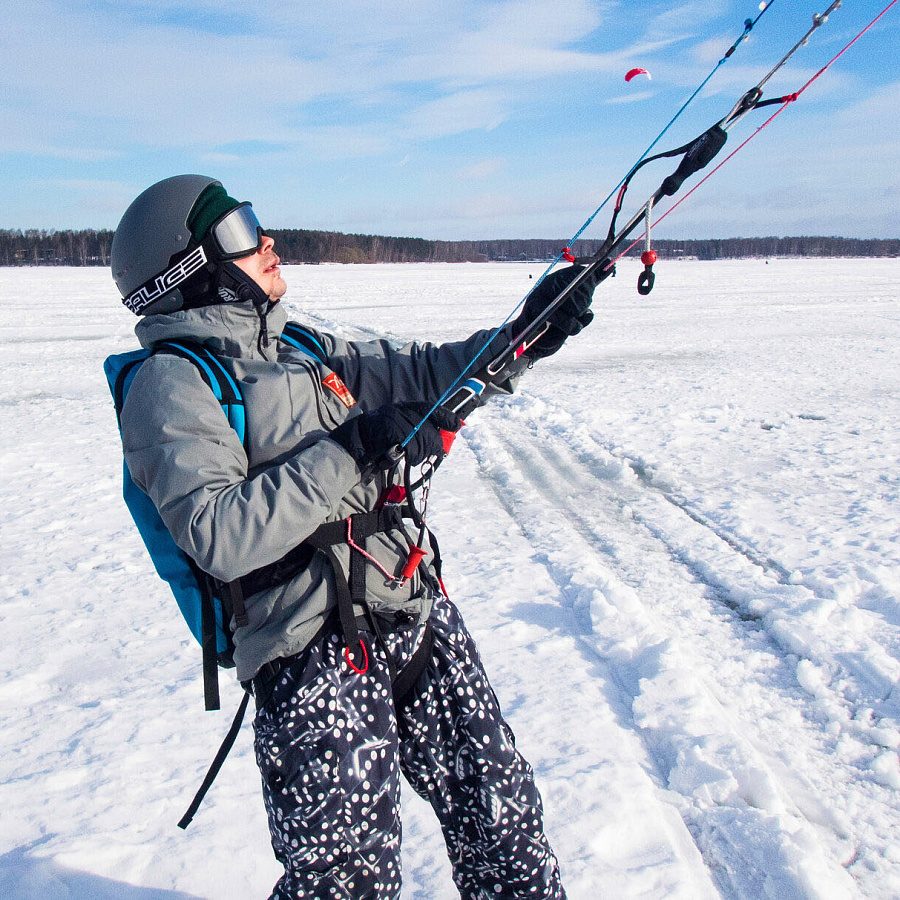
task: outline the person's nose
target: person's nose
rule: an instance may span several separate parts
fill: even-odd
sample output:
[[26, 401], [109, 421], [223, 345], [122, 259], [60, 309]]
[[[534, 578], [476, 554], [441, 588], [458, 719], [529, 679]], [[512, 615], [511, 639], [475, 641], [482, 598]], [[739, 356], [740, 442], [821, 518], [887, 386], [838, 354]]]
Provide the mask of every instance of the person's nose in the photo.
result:
[[271, 250], [274, 246], [274, 239], [266, 234], [263, 234], [263, 239], [261, 247], [259, 252], [265, 253]]

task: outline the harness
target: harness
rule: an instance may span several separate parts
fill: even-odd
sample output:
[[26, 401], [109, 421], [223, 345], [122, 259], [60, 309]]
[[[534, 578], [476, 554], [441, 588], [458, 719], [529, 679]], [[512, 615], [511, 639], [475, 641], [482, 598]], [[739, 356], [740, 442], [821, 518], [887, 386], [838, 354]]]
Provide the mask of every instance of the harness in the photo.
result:
[[[350, 668], [361, 675], [368, 671], [369, 651], [363, 631], [383, 644], [383, 633], [418, 627], [418, 617], [402, 610], [390, 611], [372, 610], [366, 601], [366, 568], [368, 562], [375, 562], [365, 549], [366, 538], [402, 529], [405, 512], [399, 504], [390, 504], [370, 512], [355, 514], [343, 520], [323, 524], [280, 560], [225, 585], [233, 597], [242, 597], [286, 582], [304, 570], [318, 551], [329, 560], [334, 575], [337, 598], [337, 618], [345, 641], [344, 656]], [[399, 702], [414, 685], [427, 663], [432, 636], [431, 624], [426, 621], [422, 639], [416, 653], [399, 672], [387, 654], [388, 664], [395, 702]], [[266, 702], [279, 672], [295, 657], [266, 663], [251, 683], [259, 707]], [[347, 576], [334, 548], [347, 543], [351, 548], [349, 571]], [[436, 540], [430, 532], [435, 568], [440, 573], [440, 558]], [[424, 580], [432, 580], [423, 561], [419, 561], [418, 568]], [[443, 590], [439, 576], [435, 587]]]

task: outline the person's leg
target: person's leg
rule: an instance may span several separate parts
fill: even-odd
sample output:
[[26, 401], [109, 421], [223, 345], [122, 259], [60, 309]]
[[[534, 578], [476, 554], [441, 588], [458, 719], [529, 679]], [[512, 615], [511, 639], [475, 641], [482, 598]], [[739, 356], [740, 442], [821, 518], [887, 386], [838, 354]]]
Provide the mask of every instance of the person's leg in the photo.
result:
[[331, 629], [282, 672], [270, 698], [258, 712], [254, 722], [256, 759], [261, 773], [273, 849], [286, 871], [272, 893], [273, 900], [301, 897], [380, 900], [399, 897], [401, 881], [399, 854], [400, 842], [399, 787], [396, 726], [386, 666], [371, 660], [367, 673], [359, 675], [349, 667], [344, 657], [344, 641]]
[[543, 831], [542, 803], [529, 765], [515, 747], [514, 736], [502, 717], [497, 699], [488, 682], [476, 648], [456, 608], [446, 599], [436, 604], [430, 620], [436, 632], [432, 660], [410, 696], [401, 703], [398, 712], [401, 769], [416, 791], [433, 805], [441, 824], [457, 886], [463, 898], [564, 898], [558, 864]]

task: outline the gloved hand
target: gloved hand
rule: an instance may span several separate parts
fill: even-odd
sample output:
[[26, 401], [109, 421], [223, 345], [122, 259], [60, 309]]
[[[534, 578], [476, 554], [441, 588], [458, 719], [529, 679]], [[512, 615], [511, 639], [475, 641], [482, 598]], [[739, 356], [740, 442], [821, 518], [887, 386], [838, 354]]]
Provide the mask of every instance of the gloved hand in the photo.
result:
[[[593, 320], [593, 313], [589, 310], [594, 290], [599, 282], [599, 269], [594, 269], [572, 291], [550, 317], [548, 330], [524, 353], [534, 359], [544, 358], [558, 351], [569, 337], [577, 334]], [[513, 321], [514, 335], [519, 333], [530, 324], [565, 287], [582, 271], [583, 266], [572, 265], [553, 272], [543, 280], [528, 298], [519, 316]]]
[[[401, 444], [429, 411], [431, 403], [402, 403], [386, 406], [351, 418], [332, 431], [330, 437], [346, 450], [363, 470], [374, 468], [389, 468], [395, 460], [389, 458], [388, 453]], [[458, 416], [439, 407], [424, 422], [403, 450], [403, 454], [409, 466], [418, 466], [430, 456], [442, 458], [446, 451], [441, 431], [457, 432], [463, 423]]]

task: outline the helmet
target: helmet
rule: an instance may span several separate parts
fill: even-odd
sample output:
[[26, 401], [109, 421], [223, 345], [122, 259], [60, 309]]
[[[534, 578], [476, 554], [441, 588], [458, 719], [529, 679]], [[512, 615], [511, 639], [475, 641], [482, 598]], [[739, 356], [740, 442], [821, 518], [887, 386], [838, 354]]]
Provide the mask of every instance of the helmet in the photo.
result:
[[[157, 182], [137, 197], [127, 209], [115, 233], [111, 249], [112, 274], [127, 307], [136, 314], [147, 315], [171, 312], [185, 307], [187, 296], [208, 287], [209, 277], [213, 273], [218, 284], [223, 263], [252, 252], [262, 244], [262, 230], [249, 203], [239, 203], [227, 194], [219, 181], [201, 175], [180, 175]], [[204, 302], [216, 302], [212, 297]]]
[[[110, 255], [113, 277], [123, 298], [128, 298], [143, 285], [169, 268], [174, 258], [183, 255], [193, 240], [187, 221], [198, 198], [208, 187], [220, 184], [215, 179], [198, 175], [180, 175], [163, 180], [149, 187], [134, 200], [124, 214], [115, 232]], [[169, 290], [162, 283], [155, 291], [146, 293], [139, 308], [128, 304], [133, 311], [143, 315], [175, 311], [182, 306], [181, 292], [177, 288]]]

